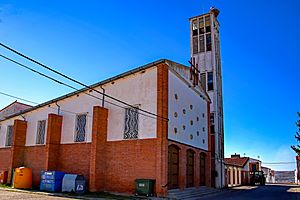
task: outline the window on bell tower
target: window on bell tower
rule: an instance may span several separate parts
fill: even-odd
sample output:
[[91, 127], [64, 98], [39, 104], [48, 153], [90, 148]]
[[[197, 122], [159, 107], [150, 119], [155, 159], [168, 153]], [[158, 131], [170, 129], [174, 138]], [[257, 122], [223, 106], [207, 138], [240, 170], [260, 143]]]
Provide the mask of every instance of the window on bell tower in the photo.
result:
[[205, 15], [207, 16], [202, 16], [197, 19], [194, 19], [192, 22], [192, 45], [193, 54], [201, 53], [207, 51], [211, 51], [212, 49], [211, 27], [211, 23], [210, 19], [211, 19], [209, 15]]

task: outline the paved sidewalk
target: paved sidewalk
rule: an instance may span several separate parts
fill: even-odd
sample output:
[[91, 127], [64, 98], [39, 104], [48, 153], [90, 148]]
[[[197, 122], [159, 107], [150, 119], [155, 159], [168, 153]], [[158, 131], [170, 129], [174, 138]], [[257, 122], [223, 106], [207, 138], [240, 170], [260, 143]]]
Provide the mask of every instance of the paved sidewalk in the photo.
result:
[[35, 190], [23, 190], [19, 189], [7, 188], [0, 187], [0, 198], [1, 200], [12, 199], [24, 199], [28, 200], [32, 199], [36, 200], [49, 199], [59, 199], [61, 200], [66, 199], [70, 200], [71, 199], [75, 199], [96, 200], [102, 200], [111, 199], [109, 200], [116, 199], [122, 199], [122, 197], [121, 196], [117, 198], [110, 197], [106, 198], [95, 197], [83, 196], [79, 196], [61, 193], [53, 193], [43, 192]]
[[0, 200], [6, 200], [21, 199], [32, 200], [30, 199], [39, 200], [47, 199], [54, 200], [66, 200], [74, 199], [95, 200], [162, 200], [163, 198], [150, 197], [146, 198], [147, 197], [131, 196], [126, 196], [123, 194], [98, 193], [88, 193], [84, 195], [80, 196], [80, 195], [64, 193], [53, 193], [43, 192], [36, 190], [25, 190], [17, 189], [6, 187], [0, 187]]

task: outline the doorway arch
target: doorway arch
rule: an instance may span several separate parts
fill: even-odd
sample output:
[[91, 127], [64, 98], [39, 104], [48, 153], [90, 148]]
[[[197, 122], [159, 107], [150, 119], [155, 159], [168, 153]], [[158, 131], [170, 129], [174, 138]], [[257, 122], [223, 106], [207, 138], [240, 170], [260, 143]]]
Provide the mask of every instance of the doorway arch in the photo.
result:
[[186, 156], [186, 181], [187, 179], [186, 183], [186, 187], [194, 187], [194, 156], [195, 152], [194, 151], [189, 149], [188, 151], [187, 149]]
[[175, 145], [172, 145], [168, 146], [168, 189], [175, 189], [179, 187], [179, 147], [178, 147]]
[[200, 153], [200, 186], [205, 186], [206, 184], [205, 185], [206, 179], [205, 175], [206, 163], [206, 154], [204, 153]]

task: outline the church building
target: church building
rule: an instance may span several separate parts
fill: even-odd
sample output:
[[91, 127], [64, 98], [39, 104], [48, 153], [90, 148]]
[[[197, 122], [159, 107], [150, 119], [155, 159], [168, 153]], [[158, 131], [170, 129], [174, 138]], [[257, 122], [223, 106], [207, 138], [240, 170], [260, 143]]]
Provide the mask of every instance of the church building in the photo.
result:
[[87, 181], [89, 191], [103, 191], [125, 193], [134, 193], [136, 179], [155, 179], [155, 193], [159, 196], [167, 196], [169, 190], [203, 186], [219, 186], [219, 179], [222, 179], [223, 137], [223, 125], [221, 75], [219, 45], [218, 23], [216, 18], [218, 13], [218, 9], [211, 9], [209, 13], [191, 19], [191, 66], [187, 66], [165, 59], [159, 60], [145, 65], [79, 90], [30, 108], [18, 112], [0, 120], [0, 171], [8, 171], [8, 181], [11, 181], [13, 169], [22, 165], [33, 169], [33, 185], [39, 187], [41, 170], [54, 170], [84, 175]]

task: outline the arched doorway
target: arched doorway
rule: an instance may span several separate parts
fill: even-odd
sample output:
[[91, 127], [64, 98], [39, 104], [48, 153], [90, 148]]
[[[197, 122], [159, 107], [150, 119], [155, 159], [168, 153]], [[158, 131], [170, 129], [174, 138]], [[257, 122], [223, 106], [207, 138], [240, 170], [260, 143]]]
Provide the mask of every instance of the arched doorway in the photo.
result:
[[168, 148], [168, 189], [174, 189], [178, 188], [179, 178], [179, 149], [178, 147], [174, 145], [170, 145]]
[[188, 187], [193, 187], [194, 185], [194, 151], [190, 150], [187, 150], [186, 165], [186, 176], [187, 180], [186, 185]]
[[206, 161], [206, 157], [205, 153], [201, 153], [200, 156], [200, 184], [201, 186], [205, 186], [206, 184], [205, 185], [206, 180], [205, 173], [206, 163], [205, 159]]

